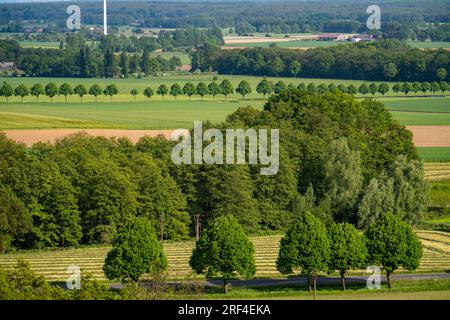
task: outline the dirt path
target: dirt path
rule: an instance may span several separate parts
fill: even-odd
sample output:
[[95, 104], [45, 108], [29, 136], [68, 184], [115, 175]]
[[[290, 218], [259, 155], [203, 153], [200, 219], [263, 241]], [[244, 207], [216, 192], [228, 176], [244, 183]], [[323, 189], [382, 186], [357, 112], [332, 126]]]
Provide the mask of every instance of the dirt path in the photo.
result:
[[[32, 146], [34, 143], [41, 142], [48, 142], [53, 143], [56, 139], [79, 132], [85, 132], [93, 136], [118, 137], [127, 137], [135, 143], [143, 136], [148, 136], [155, 137], [162, 134], [164, 137], [169, 138], [173, 130], [130, 130], [108, 129], [50, 129], [46, 130], [6, 130], [7, 137], [13, 140], [24, 143], [28, 146]], [[450, 147], [450, 126], [412, 126], [406, 128], [413, 132], [413, 141], [417, 147]]]

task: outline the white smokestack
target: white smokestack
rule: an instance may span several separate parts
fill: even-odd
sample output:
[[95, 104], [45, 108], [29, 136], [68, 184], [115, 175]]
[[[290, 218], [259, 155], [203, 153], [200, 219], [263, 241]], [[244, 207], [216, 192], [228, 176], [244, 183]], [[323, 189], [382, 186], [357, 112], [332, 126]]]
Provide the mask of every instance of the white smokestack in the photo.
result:
[[107, 5], [106, 0], [104, 0], [104, 34], [106, 37], [107, 33]]

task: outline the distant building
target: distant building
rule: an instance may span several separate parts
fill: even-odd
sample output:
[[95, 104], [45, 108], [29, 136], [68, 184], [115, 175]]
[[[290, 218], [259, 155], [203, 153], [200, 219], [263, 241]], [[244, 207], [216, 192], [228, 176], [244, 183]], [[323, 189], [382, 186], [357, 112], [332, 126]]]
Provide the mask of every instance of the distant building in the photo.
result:
[[325, 41], [334, 41], [345, 40], [346, 38], [346, 36], [342, 34], [333, 34], [329, 33], [327, 34], [323, 34], [319, 35], [318, 40]]
[[14, 62], [0, 62], [0, 71], [3, 72], [7, 72], [14, 71], [16, 69], [15, 64]]
[[368, 34], [358, 34], [360, 35], [356, 35], [349, 39], [349, 41], [354, 43], [363, 42], [370, 42], [374, 40], [375, 40], [373, 36]]

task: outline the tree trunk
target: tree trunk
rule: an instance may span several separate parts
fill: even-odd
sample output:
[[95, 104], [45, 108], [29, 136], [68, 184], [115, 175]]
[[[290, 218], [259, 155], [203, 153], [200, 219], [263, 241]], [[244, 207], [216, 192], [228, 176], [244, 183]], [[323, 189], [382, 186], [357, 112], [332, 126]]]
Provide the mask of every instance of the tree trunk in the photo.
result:
[[308, 289], [311, 293], [312, 289], [311, 284], [311, 279], [310, 275], [307, 275], [307, 283]]
[[226, 294], [227, 294], [228, 288], [228, 280], [224, 279], [223, 282], [223, 293]]
[[389, 289], [391, 289], [391, 285], [390, 278], [391, 272], [389, 271], [387, 271], [387, 284]]
[[341, 281], [342, 287], [344, 291], [346, 290], [345, 279], [345, 272], [346, 271], [342, 270], [340, 272], [341, 277]]
[[317, 279], [315, 272], [313, 275], [314, 289], [313, 287], [314, 293], [314, 300], [316, 300], [316, 295], [317, 295], [316, 291], [316, 287]]

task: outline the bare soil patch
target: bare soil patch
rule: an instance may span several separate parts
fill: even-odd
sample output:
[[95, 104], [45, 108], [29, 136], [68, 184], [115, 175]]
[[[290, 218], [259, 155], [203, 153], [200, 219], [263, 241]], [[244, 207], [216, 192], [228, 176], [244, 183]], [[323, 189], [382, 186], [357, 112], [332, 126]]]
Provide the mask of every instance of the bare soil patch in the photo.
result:
[[414, 144], [418, 147], [450, 147], [450, 126], [410, 126], [406, 128], [412, 132], [413, 132], [413, 138]]
[[175, 130], [131, 130], [109, 129], [49, 129], [47, 130], [8, 130], [4, 131], [9, 139], [26, 144], [27, 146], [31, 146], [36, 143], [41, 142], [48, 142], [53, 143], [58, 139], [81, 132], [84, 132], [92, 136], [103, 136], [108, 138], [117, 137], [128, 137], [133, 143], [137, 143], [139, 139], [145, 136], [156, 137], [160, 135], [168, 139], [170, 138], [172, 133]]
[[[161, 135], [169, 139], [174, 130], [132, 130], [110, 129], [47, 129], [45, 130], [8, 130], [4, 131], [9, 138], [15, 141], [25, 143], [28, 147], [38, 142], [47, 142], [54, 143], [56, 139], [81, 132], [85, 132], [90, 135], [95, 136], [103, 136], [108, 138], [115, 137], [127, 137], [134, 143], [138, 142], [140, 138], [146, 136], [155, 137]], [[450, 126], [410, 126], [406, 128], [412, 131], [414, 144], [418, 147], [450, 147]]]

